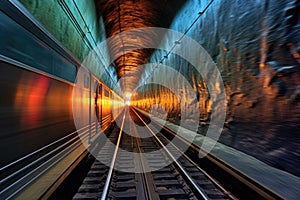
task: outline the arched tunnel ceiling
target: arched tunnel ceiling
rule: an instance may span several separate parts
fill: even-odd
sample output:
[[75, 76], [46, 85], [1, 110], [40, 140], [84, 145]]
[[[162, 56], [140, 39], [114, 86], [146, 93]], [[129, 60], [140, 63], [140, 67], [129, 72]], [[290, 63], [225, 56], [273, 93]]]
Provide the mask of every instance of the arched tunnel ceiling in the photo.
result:
[[[102, 15], [103, 17], [106, 29], [106, 33], [108, 38], [124, 31], [146, 27], [168, 27], [176, 13], [185, 2], [181, 0], [179, 1], [145, 0], [96, 0], [98, 16]], [[151, 49], [142, 49], [131, 51], [126, 51], [126, 48], [138, 44], [144, 44], [148, 46], [155, 42], [155, 38], [150, 34], [145, 34], [141, 37], [132, 35], [125, 38], [119, 37], [121, 38], [112, 44], [108, 44], [110, 53], [111, 55], [122, 54], [115, 61], [117, 74], [119, 79], [122, 78], [121, 85], [124, 92], [132, 92], [138, 84], [140, 77], [143, 72], [143, 68], [141, 65], [145, 64], [148, 58], [151, 54]]]

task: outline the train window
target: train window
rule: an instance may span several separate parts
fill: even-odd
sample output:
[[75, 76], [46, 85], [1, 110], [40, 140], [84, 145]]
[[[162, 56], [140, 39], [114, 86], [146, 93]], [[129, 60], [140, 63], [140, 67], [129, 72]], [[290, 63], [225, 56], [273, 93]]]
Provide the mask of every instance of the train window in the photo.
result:
[[15, 60], [47, 73], [51, 74], [64, 79], [71, 82], [75, 82], [76, 72], [76, 67], [67, 60], [61, 55], [47, 45], [47, 43], [42, 41], [30, 32], [11, 19], [6, 15], [2, 12], [0, 12], [0, 16], [1, 20], [0, 25], [0, 54], [1, 54]]
[[104, 89], [104, 96], [109, 97], [109, 91], [106, 89]]
[[102, 90], [102, 84], [99, 84], [98, 89], [98, 94], [102, 95], [102, 92], [101, 94]]
[[76, 67], [72, 64], [69, 62], [64, 58], [58, 55], [54, 55], [52, 60], [53, 66], [53, 74], [57, 76], [65, 79], [69, 81], [74, 82], [74, 81], [76, 77]]
[[84, 76], [84, 88], [89, 88], [89, 78], [85, 73]]

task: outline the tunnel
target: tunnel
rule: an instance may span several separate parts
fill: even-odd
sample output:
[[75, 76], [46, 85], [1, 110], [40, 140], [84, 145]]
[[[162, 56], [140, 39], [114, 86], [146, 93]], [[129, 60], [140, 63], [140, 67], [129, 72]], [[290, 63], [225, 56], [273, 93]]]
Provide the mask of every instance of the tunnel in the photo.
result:
[[300, 199], [300, 0], [268, 0], [252, 1], [230, 0], [50, 0], [1, 0], [0, 6], [0, 87], [2, 92], [0, 100], [0, 181], [0, 199], [213, 199]]

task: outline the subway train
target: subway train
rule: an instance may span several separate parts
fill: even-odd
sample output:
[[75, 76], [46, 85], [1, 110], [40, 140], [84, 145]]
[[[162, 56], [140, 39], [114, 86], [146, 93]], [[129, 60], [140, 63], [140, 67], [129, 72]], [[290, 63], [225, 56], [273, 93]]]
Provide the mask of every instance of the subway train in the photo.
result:
[[[0, 1], [0, 86], [1, 90], [0, 107], [0, 178], [1, 182], [0, 191], [0, 196], [13, 195], [16, 188], [23, 186], [28, 180], [22, 179], [27, 172], [36, 171], [26, 178], [35, 177], [50, 166], [50, 164], [43, 166], [46, 162], [54, 163], [74, 150], [80, 143], [80, 139], [86, 138], [90, 141], [93, 136], [101, 134], [110, 127], [113, 121], [113, 109], [116, 114], [122, 109], [124, 100], [110, 88], [101, 81], [75, 58], [16, 1]], [[50, 160], [64, 151], [66, 153], [54, 160]], [[78, 137], [80, 131], [87, 136]], [[19, 186], [13, 184], [18, 182]]]

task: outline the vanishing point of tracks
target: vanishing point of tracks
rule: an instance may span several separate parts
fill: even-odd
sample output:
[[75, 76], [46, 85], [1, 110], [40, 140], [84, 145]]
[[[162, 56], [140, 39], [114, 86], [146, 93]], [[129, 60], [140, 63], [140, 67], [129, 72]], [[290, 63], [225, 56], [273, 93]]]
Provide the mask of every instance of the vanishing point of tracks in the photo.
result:
[[[159, 133], [155, 134], [154, 126], [149, 127], [143, 118], [131, 108], [126, 115], [124, 114], [120, 128], [115, 128], [111, 133], [109, 137], [110, 142], [106, 143], [97, 154], [102, 162], [104, 158], [106, 163], [110, 163], [109, 167], [96, 159], [78, 191], [72, 199], [82, 199], [236, 199], [214, 180], [210, 177], [189, 158], [167, 139], [164, 135]], [[135, 122], [138, 125], [146, 127], [148, 137], [139, 137], [137, 129], [131, 124]], [[166, 166], [159, 169], [162, 163], [171, 163]], [[130, 130], [130, 135], [123, 132], [123, 130]], [[129, 119], [128, 113], [129, 113], [134, 122]], [[148, 152], [153, 152], [150, 154], [143, 154]], [[159, 170], [148, 170], [155, 168]], [[136, 172], [146, 172], [144, 173], [134, 173]]]

